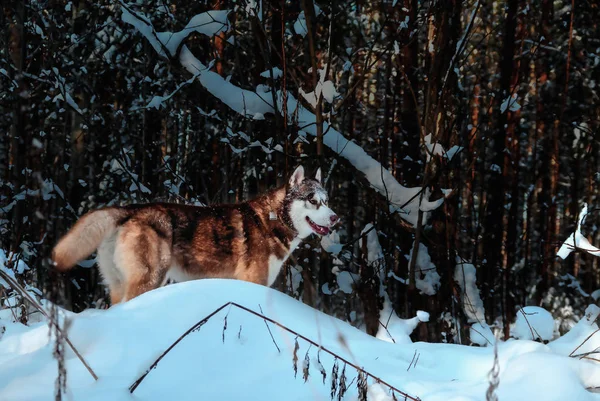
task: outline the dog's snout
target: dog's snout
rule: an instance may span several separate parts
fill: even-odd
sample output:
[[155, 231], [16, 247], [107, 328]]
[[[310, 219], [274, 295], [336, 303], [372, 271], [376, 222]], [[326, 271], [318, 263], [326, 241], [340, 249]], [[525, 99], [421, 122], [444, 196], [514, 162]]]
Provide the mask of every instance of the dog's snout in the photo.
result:
[[330, 217], [330, 221], [331, 225], [332, 225], [336, 224], [339, 220], [339, 219], [338, 215], [334, 214], [333, 213]]

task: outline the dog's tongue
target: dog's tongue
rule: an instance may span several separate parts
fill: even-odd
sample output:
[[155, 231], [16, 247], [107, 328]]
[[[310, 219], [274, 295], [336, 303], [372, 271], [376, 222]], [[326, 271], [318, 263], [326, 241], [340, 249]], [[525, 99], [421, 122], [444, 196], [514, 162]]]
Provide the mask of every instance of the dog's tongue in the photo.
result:
[[322, 235], [328, 235], [330, 230], [329, 229], [328, 227], [318, 225], [311, 220], [309, 220], [309, 223], [311, 227], [317, 234]]
[[317, 233], [321, 235], [328, 235], [329, 233], [329, 229], [326, 227], [320, 226], [315, 224], [313, 228], [314, 228]]

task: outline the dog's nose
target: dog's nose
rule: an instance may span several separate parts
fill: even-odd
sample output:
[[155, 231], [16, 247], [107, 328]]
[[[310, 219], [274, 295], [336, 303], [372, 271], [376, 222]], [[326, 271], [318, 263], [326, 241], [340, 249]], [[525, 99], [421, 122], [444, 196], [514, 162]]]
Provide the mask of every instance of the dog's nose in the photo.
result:
[[335, 214], [334, 214], [330, 216], [330, 221], [331, 225], [333, 225], [339, 221], [339, 217]]

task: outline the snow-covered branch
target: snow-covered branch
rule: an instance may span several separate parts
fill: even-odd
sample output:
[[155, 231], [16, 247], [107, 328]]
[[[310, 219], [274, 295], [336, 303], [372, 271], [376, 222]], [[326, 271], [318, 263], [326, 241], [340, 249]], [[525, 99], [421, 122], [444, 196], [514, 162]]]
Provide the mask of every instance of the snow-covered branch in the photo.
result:
[[[216, 73], [209, 70], [182, 42], [191, 32], [195, 31], [209, 36], [219, 33], [227, 26], [227, 11], [201, 13], [194, 16], [183, 30], [175, 34], [167, 32], [156, 32], [150, 20], [140, 12], [134, 12], [122, 3], [122, 20], [136, 28], [150, 43], [160, 56], [177, 57], [184, 68], [196, 77], [206, 90], [236, 112], [244, 116], [256, 119], [263, 119], [265, 114], [275, 112], [270, 96], [262, 96], [257, 92], [240, 88], [232, 84]], [[434, 210], [443, 203], [443, 198], [429, 202], [429, 191], [420, 196], [424, 188], [418, 187], [407, 188], [401, 185], [390, 172], [377, 161], [366, 153], [362, 147], [344, 137], [345, 136], [325, 122], [323, 128], [323, 143], [340, 156], [348, 160], [355, 168], [363, 173], [372, 187], [389, 200], [391, 211], [400, 213], [403, 219], [416, 226], [420, 207], [423, 212], [423, 219], [427, 220], [427, 212]], [[316, 115], [303, 107], [291, 94], [287, 93], [287, 105], [288, 119], [296, 118], [303, 131], [313, 136], [317, 136]], [[279, 110], [283, 110], [283, 92], [278, 92]], [[174, 55], [178, 48], [180, 53]]]
[[[262, 98], [255, 92], [242, 89], [228, 82], [218, 74], [213, 72], [198, 59], [192, 53], [186, 45], [181, 45], [178, 56], [170, 51], [175, 52], [183, 40], [193, 31], [209, 36], [215, 35], [228, 26], [227, 20], [228, 10], [222, 10], [218, 12], [212, 11], [199, 14], [192, 18], [185, 29], [175, 34], [168, 32], [156, 32], [150, 20], [140, 12], [134, 12], [122, 4], [122, 21], [133, 26], [147, 39], [158, 54], [165, 57], [169, 52], [169, 56], [177, 56], [181, 64], [188, 72], [197, 77], [198, 81], [212, 94], [232, 109], [242, 115], [261, 119], [264, 114], [273, 112], [272, 102], [267, 98]], [[195, 25], [202, 25], [200, 29]], [[215, 21], [212, 25], [209, 21]]]
[[156, 32], [149, 18], [139, 12], [134, 11], [121, 0], [122, 21], [134, 26], [150, 43], [157, 53], [163, 57], [175, 56], [180, 45], [191, 33], [196, 32], [209, 36], [213, 36], [229, 29], [229, 24], [227, 17], [230, 11], [228, 10], [214, 10], [195, 15], [190, 20], [184, 29], [178, 32]]
[[560, 258], [566, 259], [570, 253], [577, 249], [579, 249], [595, 256], [600, 256], [600, 249], [592, 245], [581, 232], [581, 227], [587, 216], [588, 212], [587, 204], [584, 204], [579, 216], [577, 227], [575, 232], [570, 235], [564, 242], [557, 253]]

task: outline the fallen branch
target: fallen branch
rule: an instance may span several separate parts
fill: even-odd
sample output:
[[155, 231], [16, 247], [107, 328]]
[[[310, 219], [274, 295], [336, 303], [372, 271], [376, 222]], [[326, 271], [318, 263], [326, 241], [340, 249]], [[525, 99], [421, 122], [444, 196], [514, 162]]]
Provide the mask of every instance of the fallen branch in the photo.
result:
[[249, 313], [273, 324], [313, 345], [319, 349], [342, 361], [355, 369], [359, 372], [385, 386], [404, 397], [405, 400], [420, 401], [419, 397], [414, 397], [402, 391], [383, 380], [379, 377], [372, 374], [336, 353], [331, 351], [307, 337], [264, 315], [234, 302], [227, 302], [216, 309], [197, 323], [192, 326], [185, 332], [160, 355], [150, 366], [143, 375], [136, 380], [129, 388], [130, 393], [133, 393], [151, 371], [156, 368], [159, 362], [178, 344], [187, 336], [191, 333], [199, 329], [214, 316], [228, 306], [234, 306]]

